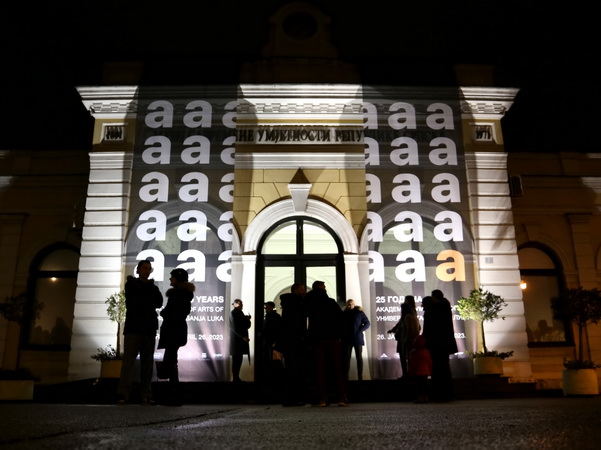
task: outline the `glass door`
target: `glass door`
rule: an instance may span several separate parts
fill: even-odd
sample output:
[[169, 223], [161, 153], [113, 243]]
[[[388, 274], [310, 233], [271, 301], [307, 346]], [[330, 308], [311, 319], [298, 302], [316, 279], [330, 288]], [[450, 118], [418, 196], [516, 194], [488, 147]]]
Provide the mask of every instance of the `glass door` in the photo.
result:
[[[263, 327], [264, 303], [272, 300], [281, 314], [280, 295], [289, 292], [293, 283], [304, 283], [309, 291], [313, 282], [318, 280], [325, 281], [329, 296], [337, 300], [341, 306], [345, 303], [344, 261], [341, 241], [325, 223], [305, 217], [297, 217], [283, 220], [273, 225], [266, 233], [259, 245], [257, 258], [256, 309], [254, 314], [257, 333], [255, 342], [260, 346], [260, 333]], [[260, 360], [259, 352], [254, 352], [257, 356], [256, 365], [256, 376], [258, 380], [266, 363]]]

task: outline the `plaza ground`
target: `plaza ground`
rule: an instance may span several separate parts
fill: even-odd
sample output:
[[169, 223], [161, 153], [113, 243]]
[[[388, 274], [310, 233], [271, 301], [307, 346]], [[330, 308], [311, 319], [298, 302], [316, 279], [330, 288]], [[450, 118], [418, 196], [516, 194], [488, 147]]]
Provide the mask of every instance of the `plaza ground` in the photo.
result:
[[35, 403], [0, 403], [0, 447], [10, 449], [146, 449], [150, 448], [189, 449], [350, 449], [393, 448], [416, 449], [597, 449], [601, 440], [601, 396], [586, 398], [525, 398], [458, 400], [448, 403], [415, 404], [410, 402], [355, 403], [347, 407], [332, 406], [323, 408], [309, 406], [288, 408], [272, 404], [254, 405], [236, 404], [185, 405], [181, 407], [160, 406]]

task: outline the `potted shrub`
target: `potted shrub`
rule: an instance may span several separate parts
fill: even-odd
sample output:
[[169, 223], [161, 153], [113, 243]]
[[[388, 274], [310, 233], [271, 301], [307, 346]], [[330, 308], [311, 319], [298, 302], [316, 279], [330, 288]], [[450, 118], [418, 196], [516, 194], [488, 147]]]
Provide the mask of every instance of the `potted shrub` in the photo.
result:
[[500, 318], [504, 321], [505, 317], [499, 315], [500, 311], [508, 305], [503, 298], [490, 292], [481, 288], [470, 291], [469, 297], [463, 297], [458, 300], [457, 310], [460, 316], [465, 320], [476, 320], [480, 325], [479, 329], [482, 337], [482, 351], [476, 352], [466, 352], [474, 359], [474, 374], [479, 375], [502, 375], [503, 371], [503, 367], [502, 360], [513, 355], [513, 351], [505, 352], [500, 352], [493, 350], [489, 350], [486, 345], [484, 326], [484, 322], [491, 321]]
[[[28, 369], [19, 368], [18, 348], [15, 354], [18, 355], [0, 371], [0, 400], [33, 400], [34, 381], [37, 379]], [[14, 334], [19, 337], [21, 328], [25, 320], [30, 319], [34, 320], [38, 318], [41, 310], [44, 306], [43, 303], [33, 302], [29, 302], [26, 294], [24, 293], [15, 296], [7, 297], [4, 302], [0, 303], [0, 315], [6, 319], [9, 323], [15, 324], [18, 328]], [[17, 346], [19, 341], [15, 341]]]
[[126, 314], [125, 295], [124, 290], [113, 294], [106, 299], [105, 303], [107, 306], [107, 314], [110, 320], [117, 323], [116, 344], [116, 348], [109, 344], [106, 348], [98, 348], [96, 353], [90, 356], [91, 358], [101, 362], [101, 367], [100, 378], [119, 378], [122, 364], [121, 339], [122, 329]]
[[[591, 356], [588, 335], [588, 325], [598, 323], [601, 319], [601, 292], [597, 289], [586, 289], [580, 287], [566, 291], [559, 297], [552, 299], [551, 305], [554, 319], [565, 321], [576, 326], [578, 331], [578, 344], [575, 348], [575, 360], [564, 360], [563, 383], [563, 389], [564, 395], [599, 395], [599, 386], [595, 369], [601, 366], [593, 362]], [[585, 354], [585, 341], [587, 345]]]

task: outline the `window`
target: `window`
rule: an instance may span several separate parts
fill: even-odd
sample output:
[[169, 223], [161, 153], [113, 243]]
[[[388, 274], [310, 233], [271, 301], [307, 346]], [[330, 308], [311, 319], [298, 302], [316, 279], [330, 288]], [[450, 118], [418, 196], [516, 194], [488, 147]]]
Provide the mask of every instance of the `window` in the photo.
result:
[[[341, 302], [345, 302], [344, 291], [344, 278], [342, 246], [332, 230], [327, 225], [314, 219], [297, 217], [285, 220], [275, 225], [267, 232], [260, 245], [258, 264], [258, 298], [274, 301], [278, 306], [279, 296], [282, 292], [289, 292], [290, 286], [295, 282], [300, 282], [307, 285], [309, 289], [314, 280], [325, 280], [329, 296]], [[262, 309], [262, 305], [257, 305]]]
[[554, 320], [550, 305], [551, 299], [559, 295], [563, 284], [562, 282], [560, 266], [554, 254], [544, 246], [533, 243], [523, 247], [518, 252], [520, 267], [520, 271], [523, 283], [523, 294], [528, 340], [530, 346], [541, 346], [559, 344], [565, 344], [569, 336], [565, 322]]
[[79, 257], [78, 252], [73, 248], [62, 246], [53, 246], [41, 252], [33, 262], [30, 279], [30, 301], [34, 301], [43, 305], [38, 318], [26, 322], [23, 337], [27, 346], [34, 349], [47, 349], [66, 350], [70, 348]]

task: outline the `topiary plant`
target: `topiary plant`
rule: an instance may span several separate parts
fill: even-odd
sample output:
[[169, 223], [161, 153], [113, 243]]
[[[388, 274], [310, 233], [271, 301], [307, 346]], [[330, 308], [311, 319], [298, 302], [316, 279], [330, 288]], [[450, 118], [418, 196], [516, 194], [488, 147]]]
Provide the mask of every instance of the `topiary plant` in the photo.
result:
[[[0, 303], [0, 316], [4, 317], [7, 321], [16, 323], [20, 328], [29, 320], [34, 321], [40, 317], [40, 312], [45, 307], [43, 303], [35, 301], [31, 302], [25, 292], [15, 296], [6, 297], [4, 302]], [[14, 354], [18, 355], [10, 361], [6, 362], [4, 367], [5, 371], [4, 376], [11, 376], [6, 373], [14, 372], [13, 376], [19, 376], [19, 372], [14, 370], [19, 368], [19, 351]], [[18, 340], [15, 340], [15, 345], [18, 349]]]
[[588, 325], [598, 323], [601, 319], [601, 292], [597, 289], [585, 289], [580, 287], [567, 290], [559, 297], [552, 299], [551, 304], [554, 319], [569, 322], [577, 326], [578, 332], [578, 346], [576, 350], [576, 360], [572, 361], [567, 360], [563, 362], [566, 368], [577, 369], [584, 369], [600, 367], [592, 361], [589, 345], [587, 349], [588, 360], [584, 357], [584, 341], [588, 342]]
[[495, 356], [504, 359], [513, 355], [513, 351], [505, 352], [489, 351], [486, 345], [484, 326], [484, 322], [494, 320], [500, 318], [504, 321], [505, 317], [499, 315], [500, 311], [508, 305], [503, 298], [488, 291], [479, 288], [471, 291], [468, 297], [463, 297], [458, 300], [457, 310], [460, 316], [465, 320], [474, 320], [479, 322], [482, 339], [483, 352], [470, 353], [472, 357], [489, 356]]
[[107, 313], [110, 320], [116, 322], [118, 327], [117, 330], [117, 340], [116, 351], [119, 356], [121, 353], [121, 349], [120, 340], [122, 327], [126, 317], [126, 311], [125, 292], [121, 291], [110, 295], [105, 302], [107, 305]]
[[126, 316], [126, 311], [125, 292], [121, 291], [113, 294], [108, 297], [105, 302], [107, 306], [107, 314], [110, 320], [117, 323], [117, 337], [116, 348], [114, 348], [109, 344], [106, 349], [99, 348], [97, 353], [91, 356], [91, 358], [99, 361], [104, 360], [121, 359], [122, 355], [121, 348], [121, 336], [123, 324]]

